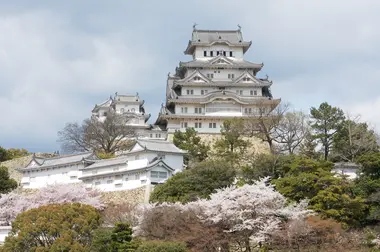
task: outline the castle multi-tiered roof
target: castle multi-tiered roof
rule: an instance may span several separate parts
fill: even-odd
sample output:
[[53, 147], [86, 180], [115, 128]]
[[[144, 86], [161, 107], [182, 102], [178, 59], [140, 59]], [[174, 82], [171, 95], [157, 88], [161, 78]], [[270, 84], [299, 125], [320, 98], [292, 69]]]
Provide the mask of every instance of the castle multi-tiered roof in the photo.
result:
[[265, 78], [260, 78], [256, 75], [263, 67], [263, 63], [253, 63], [244, 59], [245, 54], [251, 45], [251, 41], [244, 41], [240, 27], [236, 30], [199, 30], [194, 27], [191, 38], [184, 53], [192, 56], [192, 60], [187, 62], [180, 62], [174, 75], [168, 75], [166, 94], [166, 102], [162, 106], [156, 124], [167, 129], [168, 133], [172, 133], [176, 130], [184, 131], [188, 127], [193, 127], [200, 133], [220, 133], [220, 128], [225, 119], [236, 117], [255, 117], [263, 110], [272, 110], [280, 103], [280, 99], [273, 99], [270, 89], [272, 82]]

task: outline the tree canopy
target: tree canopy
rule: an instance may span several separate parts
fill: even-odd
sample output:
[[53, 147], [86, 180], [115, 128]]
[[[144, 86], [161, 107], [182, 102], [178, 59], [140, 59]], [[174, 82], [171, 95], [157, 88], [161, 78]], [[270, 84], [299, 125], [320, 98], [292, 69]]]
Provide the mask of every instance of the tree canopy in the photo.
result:
[[52, 204], [29, 210], [18, 215], [12, 223], [12, 230], [10, 234], [6, 239], [4, 245], [0, 250], [5, 252], [26, 251], [88, 251], [91, 244], [93, 230], [99, 227], [101, 217], [98, 211], [94, 208], [90, 206], [77, 203], [66, 203], [64, 204]]
[[206, 198], [217, 189], [231, 185], [235, 179], [236, 171], [229, 165], [225, 162], [217, 160], [218, 161], [210, 160], [212, 161], [207, 161], [196, 164], [193, 168], [189, 169], [177, 174], [170, 178], [163, 184], [157, 185], [151, 195], [150, 200], [153, 202], [187, 202], [197, 200], [198, 197], [202, 198]]
[[196, 130], [193, 128], [187, 128], [185, 132], [177, 131], [175, 131], [173, 138], [173, 143], [179, 148], [187, 151], [187, 153], [185, 157], [185, 163], [189, 165], [189, 161], [196, 162], [200, 162], [205, 160], [208, 156], [208, 152], [210, 151], [210, 147], [202, 142], [201, 138], [198, 136]]
[[9, 192], [16, 188], [17, 188], [17, 182], [9, 176], [8, 168], [4, 166], [0, 166], [0, 194]]
[[343, 111], [339, 108], [333, 107], [326, 102], [324, 102], [317, 108], [313, 107], [310, 109], [310, 113], [312, 121], [311, 126], [314, 132], [313, 137], [319, 141], [322, 145], [324, 150], [324, 159], [327, 160], [333, 143], [333, 138], [340, 128], [345, 118]]

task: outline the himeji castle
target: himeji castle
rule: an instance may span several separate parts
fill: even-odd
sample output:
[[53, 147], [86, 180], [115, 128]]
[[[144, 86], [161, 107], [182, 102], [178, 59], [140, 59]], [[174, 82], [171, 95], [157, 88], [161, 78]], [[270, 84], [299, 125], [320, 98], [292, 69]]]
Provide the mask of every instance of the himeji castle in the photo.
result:
[[128, 119], [127, 124], [136, 129], [137, 138], [141, 139], [144, 138], [155, 139], [159, 139], [166, 140], [166, 131], [163, 131], [160, 127], [156, 125], [152, 125], [147, 123], [151, 115], [146, 113], [144, 106], [145, 101], [140, 98], [138, 93], [135, 95], [121, 95], [116, 92], [114, 96], [110, 96], [110, 98], [99, 104], [96, 104], [92, 111], [92, 117], [96, 117], [99, 121], [104, 121], [108, 113], [116, 113], [124, 116]]
[[184, 131], [189, 127], [193, 127], [200, 133], [219, 133], [224, 120], [236, 117], [255, 117], [263, 110], [272, 110], [280, 103], [280, 99], [273, 99], [270, 88], [273, 83], [267, 78], [258, 78], [257, 73], [263, 68], [263, 64], [250, 62], [244, 59], [245, 54], [251, 46], [251, 41], [244, 40], [240, 27], [236, 30], [199, 30], [194, 26], [191, 38], [184, 53], [191, 56], [193, 60], [186, 62], [180, 62], [174, 74], [168, 74], [166, 93], [166, 102], [161, 107], [156, 124], [167, 130], [168, 134], [172, 134], [177, 130]]

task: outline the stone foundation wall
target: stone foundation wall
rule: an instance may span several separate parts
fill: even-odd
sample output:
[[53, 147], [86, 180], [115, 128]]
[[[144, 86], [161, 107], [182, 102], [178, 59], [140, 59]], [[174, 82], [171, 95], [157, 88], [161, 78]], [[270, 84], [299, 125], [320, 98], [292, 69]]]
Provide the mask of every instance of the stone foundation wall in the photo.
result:
[[134, 203], [138, 204], [139, 203], [145, 203], [149, 201], [150, 191], [151, 191], [150, 186], [151, 185], [146, 185], [148, 186], [145, 186], [134, 189], [120, 191], [108, 192], [103, 192], [102, 195], [102, 200], [104, 204], [113, 204]]
[[[252, 144], [249, 148], [249, 152], [257, 154], [264, 153], [269, 153], [270, 151], [268, 144], [259, 139], [255, 137], [244, 137], [244, 139], [249, 141]], [[221, 134], [210, 134], [198, 133], [198, 136], [201, 137], [201, 138], [203, 142], [211, 147], [211, 150], [216, 140], [217, 140], [221, 138]], [[172, 142], [174, 134], [169, 134], [168, 136], [168, 140]]]
[[20, 183], [22, 178], [22, 173], [16, 170], [18, 168], [22, 168], [26, 166], [31, 160], [32, 159], [32, 155], [28, 155], [30, 156], [27, 156], [10, 160], [4, 162], [0, 162], [0, 166], [4, 166], [8, 168], [8, 172], [9, 172], [11, 178], [15, 179], [18, 183]]

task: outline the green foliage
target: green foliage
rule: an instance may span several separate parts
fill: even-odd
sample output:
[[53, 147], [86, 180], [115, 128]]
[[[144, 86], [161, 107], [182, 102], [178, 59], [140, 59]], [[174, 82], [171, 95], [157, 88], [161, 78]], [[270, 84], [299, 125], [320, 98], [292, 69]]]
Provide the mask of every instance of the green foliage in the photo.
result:
[[127, 252], [131, 251], [135, 251], [137, 248], [139, 244], [132, 241], [132, 229], [129, 224], [125, 223], [116, 223], [111, 235], [111, 251], [116, 251], [114, 252], [123, 251]]
[[190, 160], [191, 161], [199, 162], [203, 161], [208, 157], [208, 153], [210, 149], [210, 147], [202, 142], [200, 137], [196, 135], [198, 134], [197, 133], [194, 128], [188, 128], [187, 127], [186, 132], [175, 131], [173, 139], [173, 143], [179, 148], [188, 152], [186, 156], [185, 157], [185, 164], [188, 164]]
[[360, 123], [350, 120], [346, 120], [339, 129], [335, 135], [333, 139], [333, 145], [332, 154], [335, 156], [337, 161], [343, 160], [344, 161], [350, 161], [352, 162], [358, 157], [365, 154], [376, 151], [378, 150], [377, 139], [374, 131], [369, 129], [367, 123]]
[[323, 161], [319, 161], [297, 156], [293, 156], [292, 159], [285, 163], [281, 168], [283, 176], [273, 181], [278, 191], [288, 198], [295, 201], [299, 201], [306, 198], [310, 199], [316, 196], [320, 190], [334, 183], [337, 179], [333, 177], [330, 171], [332, 168], [332, 163]]
[[244, 120], [236, 118], [234, 119], [224, 120], [221, 132], [222, 138], [216, 141], [214, 145], [215, 150], [217, 155], [225, 158], [229, 158], [231, 160], [235, 160], [245, 153], [250, 143], [246, 140], [243, 139], [245, 131]]
[[17, 182], [13, 179], [9, 177], [8, 167], [0, 166], [0, 194], [3, 193], [7, 193], [11, 191], [16, 188], [17, 188]]
[[112, 153], [108, 153], [97, 151], [96, 153], [97, 157], [99, 157], [101, 159], [108, 159], [116, 157], [114, 156], [116, 155]]
[[376, 152], [377, 153], [373, 152], [372, 153], [368, 153], [358, 158], [357, 161], [362, 166], [361, 171], [363, 174], [371, 178], [372, 179], [380, 179], [380, 153]]
[[1, 251], [11, 252], [18, 251], [22, 252], [27, 251], [88, 251], [91, 244], [92, 235], [92, 231], [100, 226], [100, 215], [96, 209], [91, 206], [75, 203], [67, 203], [65, 204], [52, 204], [29, 210], [18, 215], [12, 225], [12, 230], [10, 234], [6, 239], [3, 247]]
[[145, 241], [137, 250], [137, 252], [187, 252], [189, 251], [184, 243], [179, 242], [159, 241]]
[[293, 160], [292, 156], [279, 155], [267, 154], [258, 154], [254, 159], [252, 163], [243, 167], [242, 167], [241, 171], [242, 179], [245, 183], [251, 184], [255, 181], [259, 180], [261, 178], [269, 176], [274, 179], [279, 177], [283, 175], [282, 169], [285, 165]]
[[299, 153], [301, 156], [312, 159], [318, 159], [320, 158], [320, 154], [316, 152], [317, 143], [315, 142], [313, 137], [311, 133], [309, 132], [305, 134], [305, 137], [303, 141], [300, 146]]
[[337, 185], [332, 185], [325, 189], [319, 191], [317, 195], [310, 201], [311, 207], [314, 210], [318, 212], [324, 217], [328, 218], [332, 218], [336, 220], [347, 224], [350, 226], [360, 226], [365, 221], [366, 213], [368, 208], [364, 200], [360, 197], [351, 197], [344, 191], [345, 187]]
[[136, 251], [136, 250], [140, 244], [139, 240], [135, 239], [132, 239], [132, 230], [129, 224], [125, 223], [116, 223], [114, 228], [100, 228], [94, 231], [91, 249], [92, 252], [106, 252], [110, 251], [115, 252], [124, 251], [128, 252]]
[[358, 226], [363, 224], [368, 208], [363, 197], [353, 195], [350, 183], [342, 178], [335, 177], [331, 172], [333, 165], [331, 162], [320, 160], [314, 160], [298, 156], [294, 156], [292, 161], [285, 162], [282, 168], [283, 176], [273, 181], [278, 191], [288, 198], [295, 201], [299, 201], [303, 199], [310, 199], [309, 207], [327, 218], [332, 218], [351, 226]]
[[106, 252], [111, 251], [111, 242], [112, 228], [98, 228], [93, 232], [93, 236], [91, 246], [91, 251], [94, 252]]
[[0, 146], [0, 162], [1, 162], [17, 158], [26, 156], [30, 154], [27, 150], [23, 149], [18, 149], [12, 148], [8, 149], [8, 150]]
[[8, 156], [7, 150], [4, 148], [0, 146], [0, 162], [1, 162], [5, 161], [9, 159]]
[[216, 161], [205, 161], [197, 164], [192, 168], [179, 173], [168, 179], [166, 183], [158, 185], [155, 187], [150, 199], [153, 202], [181, 202], [183, 203], [196, 200], [198, 197], [203, 198], [207, 198], [211, 193], [215, 192], [215, 189], [222, 188], [231, 185], [235, 179], [236, 173], [234, 169], [227, 163], [222, 160]]
[[344, 113], [340, 108], [334, 107], [325, 102], [321, 104], [318, 108], [311, 107], [310, 111], [312, 122], [311, 127], [314, 131], [313, 137], [318, 140], [319, 143], [321, 143], [324, 149], [324, 157], [326, 161], [328, 157], [333, 143], [333, 138], [340, 128], [345, 119]]
[[30, 153], [25, 149], [19, 149], [11, 148], [7, 150], [8, 159], [13, 159], [22, 157], [30, 155]]

